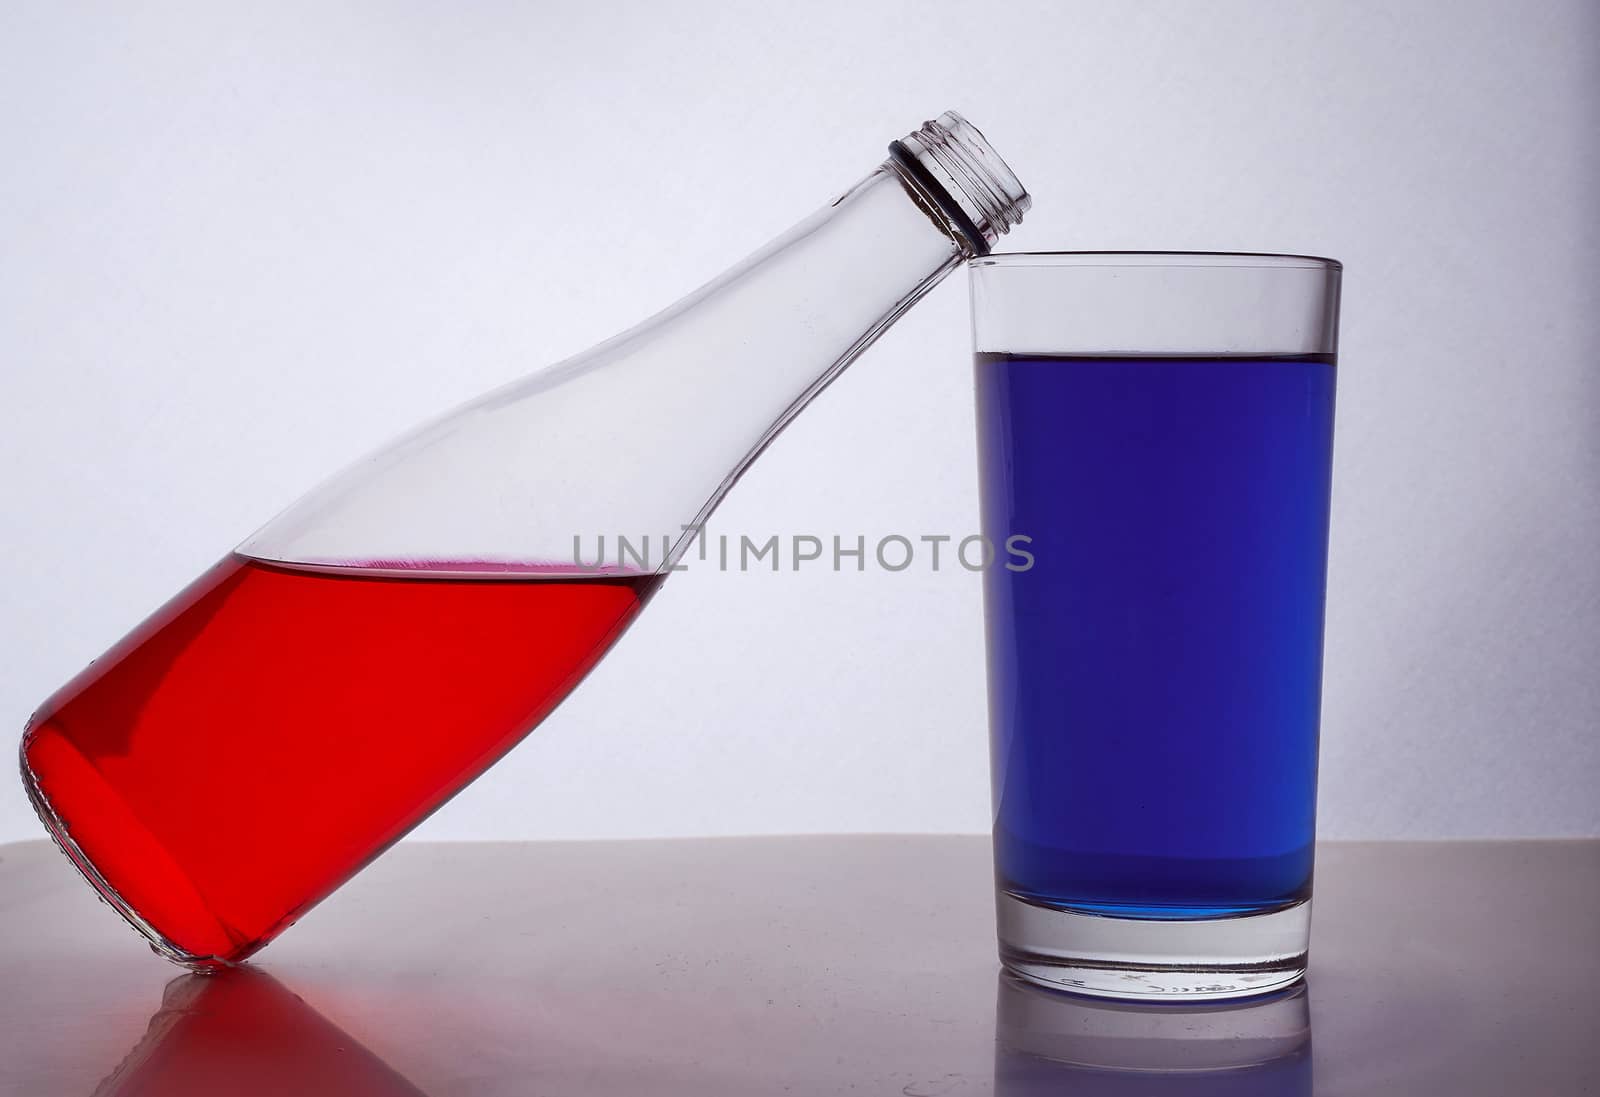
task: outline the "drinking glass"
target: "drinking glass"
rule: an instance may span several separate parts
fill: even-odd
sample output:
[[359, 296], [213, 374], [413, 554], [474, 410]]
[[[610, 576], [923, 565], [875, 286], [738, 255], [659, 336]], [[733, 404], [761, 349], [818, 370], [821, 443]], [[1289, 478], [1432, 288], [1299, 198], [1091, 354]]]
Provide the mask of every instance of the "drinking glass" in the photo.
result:
[[1099, 996], [1204, 1000], [1272, 992], [1304, 975], [1309, 935], [1340, 264], [1327, 258], [1281, 255], [1124, 252], [993, 254], [970, 264], [984, 534], [1013, 550], [985, 574], [999, 947], [1005, 967], [1037, 983]]

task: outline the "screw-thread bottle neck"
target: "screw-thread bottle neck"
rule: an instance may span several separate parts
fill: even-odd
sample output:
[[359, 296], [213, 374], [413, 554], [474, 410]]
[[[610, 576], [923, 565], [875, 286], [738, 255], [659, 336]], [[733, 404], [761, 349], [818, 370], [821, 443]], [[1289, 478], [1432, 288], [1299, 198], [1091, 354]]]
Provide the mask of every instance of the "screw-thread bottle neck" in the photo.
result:
[[1032, 200], [1014, 173], [998, 155], [979, 130], [957, 113], [949, 110], [889, 147], [892, 164], [905, 180], [930, 199], [950, 226], [970, 245], [975, 255], [986, 255], [1002, 235], [1021, 222], [1024, 212], [1030, 208]]

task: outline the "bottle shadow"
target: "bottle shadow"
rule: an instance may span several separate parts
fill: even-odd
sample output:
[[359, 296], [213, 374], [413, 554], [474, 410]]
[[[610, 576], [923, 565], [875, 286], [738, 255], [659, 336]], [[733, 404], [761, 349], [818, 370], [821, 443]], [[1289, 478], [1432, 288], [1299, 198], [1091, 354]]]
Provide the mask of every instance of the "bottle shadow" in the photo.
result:
[[273, 978], [257, 969], [238, 968], [212, 975], [183, 975], [166, 985], [161, 1006], [151, 1018], [144, 1037], [94, 1092], [94, 1097], [268, 1097], [325, 1097], [426, 1097], [424, 1093]]
[[1303, 983], [1278, 993], [1240, 1002], [1148, 1003], [1089, 998], [1038, 987], [1004, 971], [999, 978], [996, 1009], [995, 1094], [999, 1097], [1063, 1097], [1074, 1094], [1114, 1097], [1309, 1097], [1312, 1092], [1311, 1025], [1308, 987]]

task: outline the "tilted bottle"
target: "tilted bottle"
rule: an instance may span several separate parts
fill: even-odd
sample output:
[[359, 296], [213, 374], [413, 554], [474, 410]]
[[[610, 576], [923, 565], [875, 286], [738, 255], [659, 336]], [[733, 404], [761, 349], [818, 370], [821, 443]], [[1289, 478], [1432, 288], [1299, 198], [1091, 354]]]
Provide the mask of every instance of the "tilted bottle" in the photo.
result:
[[[172, 961], [204, 968], [247, 958], [486, 769], [547, 715], [623, 632], [745, 468], [813, 397], [933, 285], [1017, 223], [1030, 202], [1020, 183], [971, 124], [949, 112], [892, 145], [886, 162], [819, 212], [672, 307], [596, 348], [475, 400], [368, 457], [292, 505], [45, 702], [24, 731], [21, 766], [29, 794], [47, 828], [102, 896]], [[651, 556], [597, 562], [579, 559], [578, 536], [620, 531], [670, 535]]]

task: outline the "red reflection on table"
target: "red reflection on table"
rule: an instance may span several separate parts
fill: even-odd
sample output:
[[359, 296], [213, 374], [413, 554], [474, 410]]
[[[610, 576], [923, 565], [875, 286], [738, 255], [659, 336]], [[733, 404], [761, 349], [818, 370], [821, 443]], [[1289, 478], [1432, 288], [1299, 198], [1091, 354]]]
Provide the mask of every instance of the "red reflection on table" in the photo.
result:
[[211, 975], [186, 975], [167, 984], [160, 1010], [151, 1018], [145, 1037], [95, 1091], [95, 1097], [238, 1097], [426, 1097], [420, 1090], [270, 976], [252, 969], [234, 969]]

